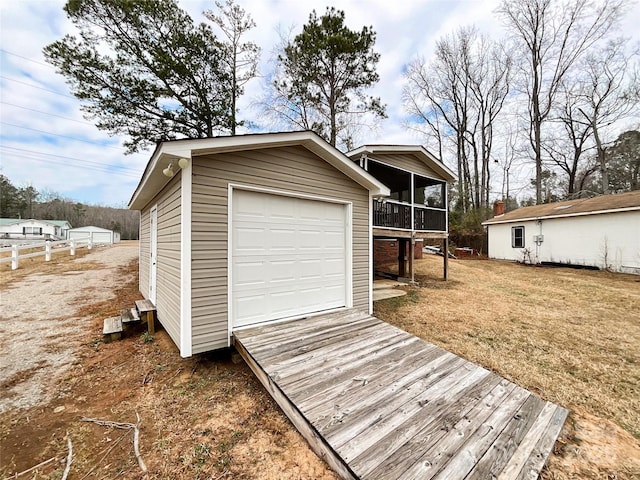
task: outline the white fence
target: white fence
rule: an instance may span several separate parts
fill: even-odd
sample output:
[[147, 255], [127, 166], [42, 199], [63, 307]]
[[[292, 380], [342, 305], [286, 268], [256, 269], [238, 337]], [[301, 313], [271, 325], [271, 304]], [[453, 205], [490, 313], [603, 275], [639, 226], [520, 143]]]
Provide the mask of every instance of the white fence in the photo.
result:
[[[9, 247], [0, 248], [0, 254], [4, 252], [11, 252], [11, 256], [6, 256], [0, 257], [0, 263], [11, 262], [11, 267], [13, 271], [19, 267], [19, 260], [44, 255], [47, 262], [51, 260], [52, 251], [56, 246], [55, 253], [59, 252], [70, 251], [70, 255], [74, 256], [77, 248], [81, 248], [85, 246], [90, 250], [93, 246], [92, 237], [55, 241], [47, 241], [35, 244], [19, 245], [13, 245]], [[20, 250], [30, 250], [33, 249], [42, 249], [42, 250], [24, 254], [20, 254]]]

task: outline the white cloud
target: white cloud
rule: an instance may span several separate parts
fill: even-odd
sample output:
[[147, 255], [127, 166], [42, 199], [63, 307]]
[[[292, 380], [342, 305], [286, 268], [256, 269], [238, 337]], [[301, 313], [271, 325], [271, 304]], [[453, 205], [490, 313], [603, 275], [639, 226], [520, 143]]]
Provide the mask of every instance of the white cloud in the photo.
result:
[[[44, 61], [42, 48], [75, 29], [63, 12], [64, 0], [0, 1], [0, 102], [0, 172], [17, 185], [32, 184], [40, 190], [53, 190], [79, 201], [120, 205], [127, 202], [137, 183], [150, 153], [125, 157], [120, 138], [111, 138], [83, 118], [79, 102], [71, 97], [63, 77]], [[278, 26], [286, 31], [293, 24], [295, 35], [307, 20], [312, 8], [322, 15], [328, 5], [344, 10], [348, 26], [354, 30], [371, 25], [377, 34], [376, 50], [381, 54], [379, 66], [380, 82], [372, 90], [387, 106], [389, 118], [366, 138], [371, 143], [420, 143], [421, 139], [402, 125], [403, 112], [401, 98], [403, 82], [402, 73], [406, 64], [417, 55], [429, 57], [438, 38], [474, 22], [481, 31], [500, 36], [502, 28], [494, 12], [500, 0], [409, 0], [399, 3], [386, 0], [301, 1], [297, 0], [237, 0], [258, 24], [249, 37], [263, 48], [261, 70], [266, 74], [268, 57], [278, 40]], [[206, 21], [201, 12], [213, 8], [213, 0], [181, 0], [180, 4], [197, 22]], [[248, 86], [240, 104], [241, 114], [250, 117], [256, 114], [248, 108], [251, 99], [260, 95], [261, 80], [254, 80]], [[640, 7], [634, 4], [623, 30], [637, 41], [640, 36], [636, 28]]]

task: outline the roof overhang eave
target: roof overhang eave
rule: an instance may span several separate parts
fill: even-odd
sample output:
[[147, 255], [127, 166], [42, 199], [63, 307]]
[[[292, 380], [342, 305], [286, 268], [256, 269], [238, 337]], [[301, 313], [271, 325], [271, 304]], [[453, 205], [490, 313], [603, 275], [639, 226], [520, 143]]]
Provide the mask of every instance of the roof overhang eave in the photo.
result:
[[481, 223], [483, 226], [487, 226], [501, 224], [543, 220], [584, 216], [634, 211], [640, 211], [640, 206], [636, 206], [632, 207], [629, 207], [581, 212], [552, 215], [547, 215], [524, 217], [494, 221], [491, 219]]
[[421, 145], [364, 145], [346, 153], [346, 155], [351, 158], [361, 155], [381, 153], [405, 153], [417, 155], [420, 160], [440, 174], [443, 179], [449, 183], [457, 182], [457, 177], [454, 172], [447, 167], [444, 163], [440, 161]]
[[314, 153], [356, 182], [368, 190], [373, 197], [383, 197], [391, 195], [389, 189], [371, 175], [352, 162], [341, 152], [310, 131], [279, 133], [223, 137], [217, 137], [208, 139], [186, 140], [160, 143], [153, 153], [140, 181], [130, 200], [128, 209], [140, 210], [146, 206], [161, 189], [172, 180], [162, 175], [162, 170], [171, 162], [175, 162], [180, 158], [191, 158], [204, 155], [299, 145]]

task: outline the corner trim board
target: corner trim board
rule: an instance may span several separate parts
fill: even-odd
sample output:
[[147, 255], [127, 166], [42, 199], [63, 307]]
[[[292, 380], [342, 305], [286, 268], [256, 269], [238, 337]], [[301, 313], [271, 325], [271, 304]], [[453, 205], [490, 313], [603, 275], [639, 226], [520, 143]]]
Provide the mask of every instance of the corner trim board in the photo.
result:
[[192, 199], [192, 161], [189, 161], [189, 165], [181, 171], [181, 230], [180, 234], [181, 240], [181, 257], [180, 268], [181, 272], [180, 301], [180, 353], [182, 357], [190, 357], [192, 353], [193, 336], [192, 327], [191, 288], [192, 282], [191, 259], [192, 247], [191, 243]]

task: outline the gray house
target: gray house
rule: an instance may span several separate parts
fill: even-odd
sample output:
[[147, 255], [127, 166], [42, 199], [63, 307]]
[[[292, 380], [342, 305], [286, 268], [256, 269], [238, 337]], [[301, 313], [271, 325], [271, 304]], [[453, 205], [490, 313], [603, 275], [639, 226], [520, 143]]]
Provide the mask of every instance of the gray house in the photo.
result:
[[388, 196], [391, 192], [383, 183], [312, 132], [292, 132], [163, 142], [156, 148], [130, 201], [129, 208], [141, 211], [140, 242], [140, 292], [157, 306], [157, 317], [184, 356], [229, 346], [233, 330], [264, 322], [299, 318], [345, 308], [355, 308], [372, 313], [372, 265], [373, 207], [376, 198]]

